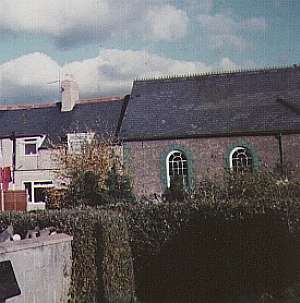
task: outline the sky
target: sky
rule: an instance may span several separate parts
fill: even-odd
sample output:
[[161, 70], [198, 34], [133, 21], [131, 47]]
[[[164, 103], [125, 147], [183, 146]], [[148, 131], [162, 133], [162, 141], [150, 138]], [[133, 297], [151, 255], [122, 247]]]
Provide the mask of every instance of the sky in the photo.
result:
[[90, 98], [98, 96], [112, 96], [129, 94], [134, 79], [163, 76], [270, 67], [296, 64], [300, 63], [300, 0], [128, 0], [0, 0], [0, 104], [33, 103], [40, 103], [60, 100], [58, 80], [71, 73], [79, 85], [81, 98]]

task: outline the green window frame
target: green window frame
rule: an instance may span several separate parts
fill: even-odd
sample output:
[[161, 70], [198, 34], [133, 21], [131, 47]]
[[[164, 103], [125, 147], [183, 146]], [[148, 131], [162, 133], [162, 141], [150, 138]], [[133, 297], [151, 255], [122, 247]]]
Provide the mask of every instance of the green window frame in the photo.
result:
[[251, 144], [247, 142], [243, 141], [237, 141], [237, 142], [230, 144], [228, 147], [224, 157], [225, 163], [225, 169], [229, 171], [233, 170], [232, 169], [232, 160], [231, 158], [234, 152], [238, 150], [238, 148], [243, 148], [251, 155], [252, 167], [252, 171], [255, 172], [259, 170], [261, 166], [261, 162], [259, 158], [256, 150], [254, 146]]
[[176, 152], [180, 153], [185, 157], [184, 161], [186, 161], [186, 166], [185, 166], [187, 171], [186, 176], [186, 187], [188, 190], [191, 189], [194, 183], [193, 176], [193, 163], [192, 154], [190, 150], [184, 146], [183, 145], [175, 144], [171, 144], [173, 145], [169, 145], [166, 149], [164, 149], [160, 156], [160, 173], [162, 189], [165, 190], [170, 186], [169, 171], [168, 167], [169, 165], [169, 160], [172, 153], [176, 153]]

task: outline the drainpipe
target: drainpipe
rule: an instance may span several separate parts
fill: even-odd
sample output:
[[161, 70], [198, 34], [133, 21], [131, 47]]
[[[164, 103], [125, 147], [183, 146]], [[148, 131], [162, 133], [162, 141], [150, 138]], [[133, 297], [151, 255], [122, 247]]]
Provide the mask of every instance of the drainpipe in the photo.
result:
[[278, 141], [279, 154], [280, 160], [280, 172], [282, 177], [284, 177], [283, 161], [283, 155], [282, 140], [282, 135], [280, 132], [276, 137], [276, 138]]
[[16, 139], [15, 132], [12, 132], [11, 138], [12, 142], [12, 182], [14, 186], [15, 183], [15, 176], [16, 160]]

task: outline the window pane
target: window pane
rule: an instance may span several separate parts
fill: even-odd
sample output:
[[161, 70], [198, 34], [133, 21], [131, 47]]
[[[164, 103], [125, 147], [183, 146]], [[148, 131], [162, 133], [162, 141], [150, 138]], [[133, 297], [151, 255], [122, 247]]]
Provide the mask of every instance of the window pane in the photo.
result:
[[25, 190], [27, 194], [28, 200], [30, 202], [32, 202], [32, 186], [31, 182], [24, 182]]
[[187, 182], [188, 178], [187, 179], [188, 171], [187, 160], [185, 156], [182, 152], [178, 151], [174, 151], [169, 157], [168, 160], [169, 176], [170, 186], [174, 181], [178, 182], [178, 175], [184, 186], [187, 186]]
[[47, 189], [45, 188], [34, 188], [34, 193], [35, 201], [33, 202], [46, 202], [47, 196]]
[[237, 148], [231, 156], [231, 167], [234, 172], [241, 172], [248, 171], [252, 171], [253, 167], [251, 166], [253, 165], [252, 156], [249, 150], [243, 147], [239, 147], [241, 148]]
[[36, 154], [36, 143], [25, 143], [25, 155], [31, 155]]

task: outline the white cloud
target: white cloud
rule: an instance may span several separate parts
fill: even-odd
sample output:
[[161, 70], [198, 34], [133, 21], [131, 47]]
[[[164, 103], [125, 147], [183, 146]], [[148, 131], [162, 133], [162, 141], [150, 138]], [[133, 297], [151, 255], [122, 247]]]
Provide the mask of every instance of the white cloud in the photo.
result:
[[203, 31], [209, 35], [209, 39], [211, 47], [219, 49], [219, 48], [230, 47], [241, 49], [245, 48], [247, 46], [247, 42], [242, 34], [245, 31], [258, 31], [265, 30], [266, 26], [266, 20], [262, 17], [256, 17], [248, 18], [244, 19], [235, 17], [230, 13], [220, 13], [213, 15], [207, 14], [203, 14], [199, 15], [197, 19]]
[[[147, 38], [158, 40], [169, 40], [180, 38], [185, 34], [188, 19], [185, 13], [174, 6], [161, 4], [154, 7], [150, 2], [135, 0], [126, 1], [122, 0], [51, 0], [28, 0], [24, 1], [16, 0], [0, 0], [0, 31], [25, 32], [43, 34], [49, 36], [61, 47], [69, 47], [89, 41], [102, 41], [117, 33], [128, 32], [133, 35], [137, 32], [144, 33], [145, 31], [153, 34]], [[148, 19], [150, 15], [154, 17], [152, 21]], [[153, 13], [157, 13], [158, 17]], [[178, 30], [178, 34], [174, 33]]]
[[7, 62], [1, 65], [0, 66], [0, 100], [2, 103], [15, 101], [21, 103], [33, 97], [37, 100], [42, 100], [47, 101], [47, 98], [53, 98], [57, 93], [57, 87], [46, 84], [58, 79], [59, 70], [59, 66], [56, 62], [46, 55], [41, 53], [32, 53]]
[[156, 55], [145, 50], [140, 51], [109, 49], [101, 49], [98, 56], [95, 58], [84, 60], [80, 62], [73, 62], [64, 66], [65, 73], [72, 73], [79, 84], [82, 94], [87, 96], [92, 95], [105, 95], [126, 94], [130, 93], [132, 82], [135, 78], [158, 76], [173, 74], [203, 72], [211, 70], [211, 67], [202, 62], [186, 61], [175, 60]]
[[227, 57], [225, 57], [221, 59], [220, 64], [221, 69], [224, 70], [230, 71], [231, 70], [237, 70], [241, 67], [239, 65], [234, 62], [229, 58]]
[[62, 70], [63, 74], [71, 73], [77, 81], [79, 85], [81, 98], [86, 98], [95, 96], [116, 95], [122, 95], [129, 94], [131, 90], [133, 80], [137, 78], [170, 75], [202, 73], [211, 71], [213, 68], [232, 69], [237, 65], [228, 58], [223, 58], [220, 63], [212, 66], [200, 61], [192, 61], [176, 60], [156, 55], [145, 50], [135, 51], [129, 50], [107, 49], [101, 49], [97, 57], [69, 63], [64, 66], [60, 66], [47, 55], [40, 53], [34, 53], [23, 56], [0, 65], [0, 99], [2, 103], [22, 103], [45, 102], [52, 100], [58, 99], [58, 83], [48, 83], [58, 80], [59, 71]]
[[179, 39], [185, 36], [187, 31], [188, 19], [187, 14], [183, 11], [175, 8], [174, 6], [167, 5], [163, 7], [155, 7], [149, 10], [146, 21], [148, 24], [147, 28], [149, 29], [148, 34], [146, 31], [146, 35], [150, 35], [152, 37], [156, 40], [163, 40], [170, 41]]
[[238, 28], [238, 23], [236, 22], [229, 16], [222, 14], [211, 15], [203, 14], [204, 15], [199, 15], [198, 20], [200, 24], [204, 29], [209, 31], [210, 33], [219, 34], [230, 34]]

